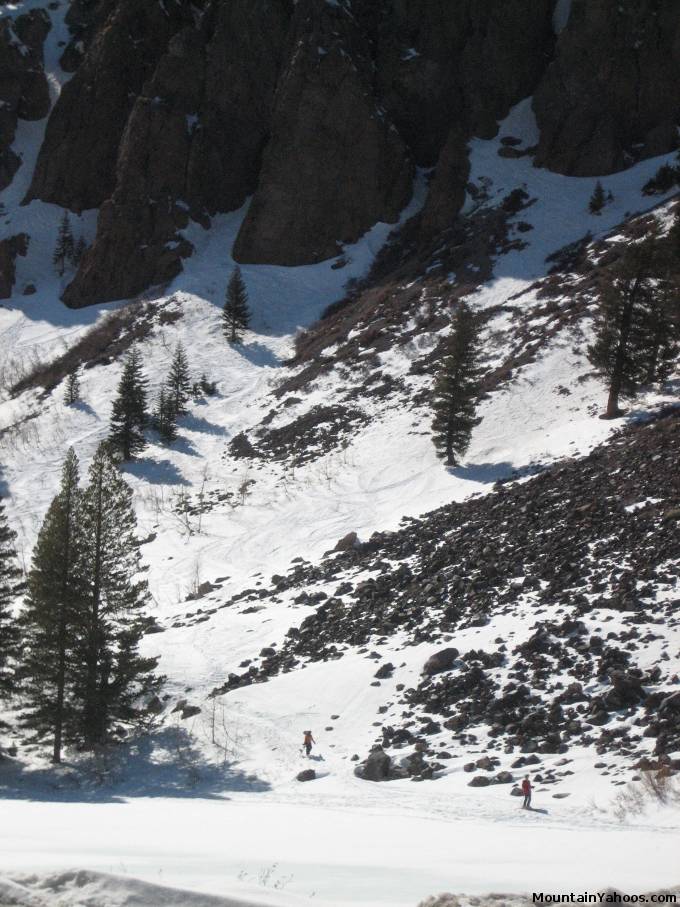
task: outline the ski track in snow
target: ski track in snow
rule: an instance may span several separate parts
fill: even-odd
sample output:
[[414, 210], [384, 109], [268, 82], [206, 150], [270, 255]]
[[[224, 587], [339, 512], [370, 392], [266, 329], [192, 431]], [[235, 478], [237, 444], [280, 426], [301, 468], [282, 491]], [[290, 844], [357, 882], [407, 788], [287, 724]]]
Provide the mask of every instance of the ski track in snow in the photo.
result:
[[[351, 755], [364, 755], [375, 735], [374, 721], [391, 688], [389, 679], [378, 690], [368, 685], [376, 664], [351, 651], [338, 661], [318, 664], [230, 694], [225, 700], [231, 737], [230, 770], [213, 786], [180, 778], [168, 792], [162, 753], [131, 761], [118, 786], [87, 796], [66, 786], [50, 790], [25, 777], [1, 806], [3, 870], [13, 879], [0, 894], [37, 905], [153, 905], [162, 896], [129, 877], [260, 905], [411, 905], [439, 890], [570, 891], [612, 884], [634, 892], [677, 882], [678, 815], [667, 808], [621, 825], [610, 817], [611, 786], [592, 768], [593, 752], [572, 753], [576, 778], [567, 801], [536, 796], [537, 813], [521, 814], [505, 787], [471, 793], [459, 762], [436, 783], [371, 785], [353, 777]], [[229, 348], [221, 336], [219, 314], [243, 210], [216, 217], [209, 232], [194, 224], [185, 232], [197, 250], [166, 295], [181, 303], [183, 319], [157, 330], [142, 346], [151, 386], [159, 386], [178, 338], [185, 343], [193, 370], [217, 381], [219, 394], [193, 409], [172, 449], [152, 445], [125, 472], [134, 489], [141, 533], [158, 535], [142, 548], [157, 617], [169, 629], [146, 640], [148, 652], [159, 653], [171, 696], [199, 703], [205, 710], [189, 723], [207, 760], [220, 762], [209, 742], [207, 694], [228, 675], [312, 611], [283, 597], [279, 605], [245, 616], [238, 606], [216, 612], [207, 623], [171, 629], [172, 618], [206, 603], [183, 603], [197, 581], [227, 576], [215, 602], [287, 570], [294, 556], [314, 560], [352, 529], [363, 538], [448, 502], [488, 491], [494, 480], [518, 468], [587, 452], [612, 430], [589, 411], [602, 403], [602, 387], [587, 374], [585, 356], [562, 339], [518, 374], [512, 386], [486, 399], [464, 468], [447, 473], [433, 454], [427, 414], [403, 409], [380, 414], [353, 435], [348, 449], [287, 472], [277, 463], [249, 466], [222, 458], [230, 438], [259, 421], [273, 405], [269, 395], [293, 346], [294, 335], [341, 295], [347, 279], [363, 275], [392, 228], [380, 224], [347, 252], [348, 266], [334, 270], [331, 262], [300, 268], [243, 266], [254, 318], [242, 349]], [[651, 206], [639, 190], [666, 158], [654, 159], [602, 180], [615, 197], [598, 218], [586, 213], [595, 180], [569, 178], [532, 168], [530, 160], [498, 158], [499, 138], [511, 134], [533, 145], [535, 128], [528, 99], [513, 110], [494, 141], [473, 140], [471, 179], [490, 178], [490, 205], [521, 185], [537, 200], [515, 218], [532, 224], [527, 248], [499, 258], [493, 279], [470, 300], [481, 309], [499, 304], [545, 273], [545, 255], [585, 234], [604, 235], [629, 213]], [[61, 387], [41, 401], [34, 393], [0, 403], [0, 480], [25, 564], [57, 482], [67, 446], [75, 446], [84, 473], [98, 442], [104, 438], [121, 364], [86, 369], [81, 380], [85, 406], [64, 408]], [[4, 374], [30, 362], [50, 358], [69, 346], [117, 304], [70, 311], [57, 300], [63, 286], [52, 274], [51, 251], [61, 209], [38, 202], [22, 207], [46, 122], [20, 123], [15, 145], [24, 163], [3, 197], [6, 230], [31, 233], [29, 255], [18, 260], [16, 295], [0, 307], [0, 367]], [[188, 528], [176, 513], [182, 492], [237, 491], [246, 478], [255, 481], [243, 506], [221, 505]], [[66, 35], [62, 9], [51, 12], [54, 25], [45, 48], [53, 100], [67, 76], [58, 69], [59, 43]], [[414, 682], [432, 646], [401, 647], [398, 634], [380, 649], [384, 658], [399, 659]], [[300, 754], [301, 731], [309, 725], [319, 740], [316, 783], [300, 785], [294, 775], [309, 764]], [[483, 646], [486, 634], [523, 632], [522, 620], [505, 618], [468, 633], [470, 645]], [[384, 369], [395, 376], [409, 373], [407, 353], [393, 350], [381, 355]], [[321, 378], [303, 404], [305, 409], [333, 397], [333, 378]], [[76, 234], [94, 237], [96, 211], [71, 217]], [[114, 874], [117, 878], [58, 876], [70, 866]], [[422, 204], [426, 181], [421, 177], [406, 217]], [[236, 903], [185, 897], [186, 907]], [[43, 4], [25, 1], [4, 7], [4, 15]], [[20, 295], [29, 280], [38, 286], [35, 296]], [[556, 30], [570, 4], [559, 2]], [[44, 764], [32, 757], [36, 778]], [[651, 395], [640, 407], [661, 402]]]

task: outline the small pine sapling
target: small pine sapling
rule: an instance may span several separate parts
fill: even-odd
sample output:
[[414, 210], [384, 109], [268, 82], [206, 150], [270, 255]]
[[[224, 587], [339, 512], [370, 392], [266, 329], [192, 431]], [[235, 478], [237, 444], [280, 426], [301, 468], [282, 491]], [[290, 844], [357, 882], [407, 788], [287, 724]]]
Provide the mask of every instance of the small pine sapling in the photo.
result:
[[66, 268], [66, 264], [72, 262], [74, 251], [74, 239], [71, 227], [69, 216], [67, 211], [65, 211], [58, 229], [57, 238], [53, 255], [53, 262], [59, 276], [63, 277]]
[[589, 212], [592, 214], [599, 215], [606, 204], [607, 199], [606, 194], [601, 182], [598, 180], [589, 201]]
[[250, 321], [250, 313], [246, 288], [241, 273], [240, 268], [236, 265], [228, 284], [222, 318], [223, 322], [223, 331], [227, 340], [231, 343], [242, 343], [242, 332], [247, 329]]

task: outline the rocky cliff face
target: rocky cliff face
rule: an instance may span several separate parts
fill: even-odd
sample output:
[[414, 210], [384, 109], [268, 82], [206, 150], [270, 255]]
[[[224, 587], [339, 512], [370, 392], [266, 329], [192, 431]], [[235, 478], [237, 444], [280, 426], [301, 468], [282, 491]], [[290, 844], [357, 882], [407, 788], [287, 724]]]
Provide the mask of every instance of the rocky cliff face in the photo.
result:
[[43, 69], [43, 44], [50, 28], [49, 17], [39, 9], [13, 19], [5, 18], [0, 19], [0, 191], [7, 187], [22, 163], [11, 147], [15, 137], [18, 119], [39, 120], [47, 115], [50, 105], [47, 81]]
[[[53, 109], [28, 195], [78, 211], [101, 207], [97, 236], [64, 298], [72, 307], [133, 295], [178, 273], [191, 249], [180, 233], [190, 217], [207, 226], [212, 215], [239, 207], [254, 196], [234, 251], [238, 261], [295, 265], [331, 258], [378, 221], [394, 222], [409, 199], [416, 165], [435, 169], [420, 227], [427, 238], [452, 224], [464, 199], [467, 180], [467, 143], [472, 136], [491, 137], [512, 105], [532, 94], [541, 136], [534, 162], [566, 174], [590, 175], [613, 172], [635, 159], [674, 148], [680, 100], [680, 29], [673, 0], [574, 1], [566, 27], [556, 36], [553, 26], [554, 0], [463, 0], [455, 4], [434, 0], [209, 0], [140, 4], [134, 0], [72, 0], [67, 17], [73, 38], [63, 51], [62, 66], [76, 72]], [[36, 68], [39, 40], [29, 62], [17, 59], [5, 18], [0, 31], [0, 65], [7, 74], [0, 89], [12, 102], [0, 111], [0, 181], [8, 181], [17, 165], [10, 148], [17, 115], [44, 116], [48, 106], [45, 78]], [[14, 20], [14, 33], [25, 18], [38, 33], [40, 12]]]
[[541, 133], [536, 164], [570, 175], [585, 176], [607, 174], [624, 168], [639, 159], [665, 153], [676, 147], [678, 118], [680, 111], [680, 19], [675, 0], [608, 0], [573, 0], [570, 18], [557, 43], [555, 56], [535, 96], [534, 107]]
[[238, 239], [234, 256], [240, 261], [298, 265], [338, 255], [342, 243], [354, 242], [377, 221], [394, 222], [411, 195], [413, 169], [406, 146], [372, 91], [373, 66], [370, 44], [347, 5], [303, 0], [297, 5], [287, 49], [288, 62], [280, 77], [272, 120], [271, 137], [264, 158], [259, 186]]

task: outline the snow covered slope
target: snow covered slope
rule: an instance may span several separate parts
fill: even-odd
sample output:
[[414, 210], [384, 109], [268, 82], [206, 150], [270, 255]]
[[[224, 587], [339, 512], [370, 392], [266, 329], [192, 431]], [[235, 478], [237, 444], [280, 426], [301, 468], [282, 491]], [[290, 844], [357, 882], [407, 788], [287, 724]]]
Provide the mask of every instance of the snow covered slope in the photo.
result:
[[[498, 480], [515, 479], [509, 507], [532, 495], [529, 476], [561, 460], [586, 456], [618, 427], [598, 419], [604, 392], [585, 359], [589, 317], [552, 321], [541, 292], [549, 255], [592, 232], [594, 242], [610, 236], [633, 214], [661, 203], [654, 216], [668, 221], [667, 197], [643, 197], [641, 188], [667, 158], [650, 159], [603, 181], [614, 197], [599, 217], [586, 211], [595, 180], [564, 177], [532, 168], [530, 157], [499, 157], [508, 135], [524, 150], [536, 141], [528, 100], [501, 125], [497, 140], [473, 142], [467, 214], [494, 210], [512, 190], [523, 188], [528, 200], [507, 220], [511, 246], [494, 258], [492, 275], [467, 297], [476, 310], [490, 314], [485, 327], [485, 368], [490, 375], [520, 349], [520, 329], [544, 331], [544, 340], [487, 394], [480, 407], [481, 420], [463, 467], [447, 471], [434, 456], [424, 395], [432, 379], [425, 367], [447, 325], [419, 326], [418, 316], [432, 308], [445, 317], [460, 281], [453, 270], [434, 285], [426, 272], [407, 288], [415, 297], [412, 319], [394, 329], [412, 335], [377, 352], [377, 361], [346, 360], [280, 397], [275, 392], [303, 372], [305, 365], [287, 366], [297, 335], [343, 296], [347, 281], [364, 277], [390, 232], [380, 224], [336, 261], [301, 268], [243, 267], [254, 318], [242, 348], [228, 347], [220, 331], [220, 307], [233, 262], [229, 253], [246, 209], [215, 218], [210, 231], [194, 224], [186, 233], [197, 250], [176, 282], [135, 304], [124, 336], [147, 301], [154, 307], [140, 345], [152, 389], [161, 384], [178, 340], [185, 345], [193, 371], [217, 382], [218, 394], [198, 400], [170, 448], [153, 443], [124, 472], [134, 490], [155, 616], [162, 630], [144, 643], [168, 678], [164, 711], [152, 736], [136, 736], [119, 753], [56, 771], [16, 733], [18, 756], [2, 766], [4, 867], [29, 903], [156, 904], [168, 896], [94, 877], [44, 877], [74, 866], [261, 904], [412, 905], [435, 890], [484, 891], [570, 890], [614, 884], [634, 892], [677, 882], [678, 806], [650, 804], [646, 812], [619, 822], [612, 802], [636, 772], [630, 756], [574, 740], [565, 752], [540, 752], [545, 790], [537, 793], [534, 813], [520, 813], [509, 784], [470, 789], [465, 764], [496, 755], [488, 727], [438, 730], [430, 735], [441, 765], [431, 780], [408, 777], [376, 785], [353, 774], [387, 724], [444, 719], [426, 701], [408, 705], [400, 694], [421, 687], [423, 663], [446, 644], [465, 653], [527, 643], [540, 622], [559, 623], [561, 600], [540, 601], [546, 585], [525, 586], [524, 559], [483, 623], [472, 618], [433, 633], [443, 597], [415, 567], [427, 563], [418, 550], [400, 552], [386, 534], [367, 547], [318, 562], [341, 538], [355, 531], [360, 543], [438, 507], [488, 497]], [[88, 336], [128, 303], [71, 311], [63, 307], [49, 259], [61, 209], [35, 201], [21, 208], [44, 124], [22, 124], [17, 144], [25, 163], [3, 197], [8, 231], [31, 233], [29, 255], [19, 260], [16, 293], [1, 308], [0, 485], [26, 566], [68, 446], [74, 446], [84, 467], [105, 435], [121, 362], [103, 357], [82, 372], [83, 404], [65, 407], [62, 386], [10, 394], [8, 387]], [[298, 662], [260, 671], [323, 602], [335, 598], [373, 618], [371, 584], [408, 566], [418, 595], [433, 601], [414, 621], [341, 641], [326, 639], [323, 610], [314, 634], [337, 652], [289, 652]], [[676, 572], [653, 589], [668, 621], [651, 626], [641, 666], [647, 673], [663, 662], [665, 695], [680, 667]], [[587, 613], [587, 637], [631, 632], [626, 614]], [[677, 401], [677, 381], [638, 400], [629, 423]], [[623, 502], [660, 527], [672, 490]], [[63, 28], [58, 10], [45, 52], [54, 92], [64, 77], [56, 61]], [[310, 764], [298, 752], [302, 730], [311, 726], [320, 744]], [[437, 543], [458, 537], [438, 518], [421, 524]], [[261, 455], [236, 456], [233, 441], [245, 434]], [[398, 390], [374, 395], [364, 382], [372, 373]], [[74, 219], [76, 230], [91, 239], [96, 211]], [[405, 220], [422, 205], [426, 177], [422, 173]], [[610, 719], [633, 733], [643, 710]], [[595, 676], [584, 680], [589, 701], [608, 688]], [[309, 414], [335, 407], [335, 422], [313, 422]], [[295, 775], [312, 764], [318, 779], [302, 785]], [[505, 771], [521, 753], [496, 750]], [[211, 899], [178, 895], [177, 903], [208, 905]], [[394, 676], [374, 677], [387, 660], [395, 664]], [[567, 289], [555, 301], [558, 313], [570, 307]], [[181, 700], [202, 710], [185, 720]], [[252, 670], [259, 683], [231, 683]], [[499, 685], [510, 680], [505, 666], [494, 679]], [[393, 758], [414, 753], [413, 741]], [[445, 566], [457, 563], [455, 546]], [[322, 574], [337, 559], [339, 571]]]

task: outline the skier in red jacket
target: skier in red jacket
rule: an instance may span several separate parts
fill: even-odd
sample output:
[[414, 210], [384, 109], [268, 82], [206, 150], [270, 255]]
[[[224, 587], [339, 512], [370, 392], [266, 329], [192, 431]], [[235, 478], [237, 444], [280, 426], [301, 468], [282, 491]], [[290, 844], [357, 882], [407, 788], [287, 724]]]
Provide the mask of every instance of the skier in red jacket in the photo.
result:
[[531, 801], [532, 789], [528, 774], [526, 775], [522, 782], [521, 788], [524, 798], [522, 808], [527, 809], [531, 809]]

